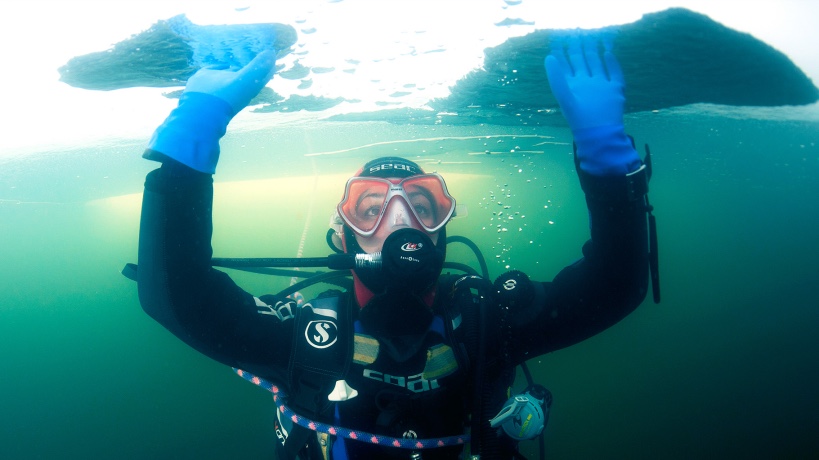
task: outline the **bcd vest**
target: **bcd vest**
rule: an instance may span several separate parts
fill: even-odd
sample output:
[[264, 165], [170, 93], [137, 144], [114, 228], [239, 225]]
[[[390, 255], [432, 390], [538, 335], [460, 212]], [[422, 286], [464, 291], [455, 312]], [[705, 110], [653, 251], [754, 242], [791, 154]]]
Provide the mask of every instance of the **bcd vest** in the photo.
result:
[[[347, 294], [331, 292], [304, 305], [297, 314], [287, 384], [291, 397], [288, 404], [296, 413], [320, 422], [391, 437], [424, 439], [463, 434], [469, 426], [466, 417], [481, 400], [481, 420], [488, 420], [506, 398], [506, 392], [514, 377], [511, 366], [502, 366], [499, 338], [478, 332], [481, 309], [497, 310], [484, 313], [483, 321], [494, 321], [500, 312], [492, 298], [473, 287], [480, 284], [474, 277], [452, 277], [440, 283], [433, 322], [422, 334], [410, 337], [377, 338], [369, 334], [356, 318], [357, 308]], [[326, 458], [331, 451], [334, 458], [410, 458], [410, 451], [384, 447], [374, 443], [338, 439], [333, 446], [326, 436], [317, 438], [310, 430], [297, 426], [288, 427], [285, 419], [277, 428], [280, 439], [287, 438], [280, 451], [281, 458]], [[423, 459], [456, 458], [462, 446], [423, 450]], [[483, 349], [491, 350], [483, 357], [481, 366], [475, 366], [482, 340]], [[488, 439], [489, 449], [500, 448], [496, 439]], [[475, 373], [476, 369], [482, 369], [480, 380]], [[495, 438], [484, 433], [481, 438]]]

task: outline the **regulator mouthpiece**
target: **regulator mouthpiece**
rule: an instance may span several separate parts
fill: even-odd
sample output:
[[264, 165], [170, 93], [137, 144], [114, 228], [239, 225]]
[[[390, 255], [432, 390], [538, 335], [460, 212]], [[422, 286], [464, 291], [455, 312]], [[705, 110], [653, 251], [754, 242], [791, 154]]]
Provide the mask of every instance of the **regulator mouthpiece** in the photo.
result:
[[381, 294], [389, 290], [395, 292], [410, 292], [418, 294], [425, 292], [435, 283], [443, 267], [444, 251], [438, 249], [426, 233], [412, 228], [404, 228], [393, 231], [385, 240], [381, 252], [369, 253], [362, 252], [339, 254], [331, 257], [339, 262], [334, 264], [329, 268], [342, 269], [352, 268], [363, 284], [375, 294]]
[[385, 277], [386, 285], [394, 289], [419, 293], [424, 291], [436, 281], [443, 265], [443, 258], [428, 235], [421, 231], [410, 228], [403, 228], [395, 231], [386, 238], [382, 251], [383, 268], [382, 272]]

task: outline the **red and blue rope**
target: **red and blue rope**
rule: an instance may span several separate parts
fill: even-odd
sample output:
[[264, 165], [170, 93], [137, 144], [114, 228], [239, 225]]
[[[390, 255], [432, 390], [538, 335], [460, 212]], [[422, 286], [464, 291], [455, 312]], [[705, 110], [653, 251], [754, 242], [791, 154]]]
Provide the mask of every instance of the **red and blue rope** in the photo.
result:
[[282, 415], [298, 425], [317, 432], [326, 433], [330, 435], [358, 441], [404, 449], [428, 449], [459, 445], [463, 445], [469, 441], [469, 435], [464, 435], [425, 439], [398, 438], [385, 436], [357, 430], [352, 430], [314, 421], [298, 415], [286, 406], [285, 402], [287, 396], [281, 387], [261, 378], [240, 369], [233, 368], [235, 372], [241, 377], [250, 382], [273, 393], [273, 399]]

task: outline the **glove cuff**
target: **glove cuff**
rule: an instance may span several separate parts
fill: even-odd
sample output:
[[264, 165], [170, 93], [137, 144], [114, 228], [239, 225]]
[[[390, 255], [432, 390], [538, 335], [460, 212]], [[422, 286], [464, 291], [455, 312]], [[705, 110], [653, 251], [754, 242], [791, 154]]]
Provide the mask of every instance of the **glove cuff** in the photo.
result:
[[597, 176], [621, 176], [637, 170], [642, 164], [630, 138], [626, 135], [624, 125], [609, 125], [573, 130], [576, 149], [576, 161], [580, 169], [589, 174]]
[[589, 202], [613, 204], [618, 203], [635, 202], [642, 199], [648, 192], [648, 184], [651, 171], [647, 165], [641, 164], [639, 168], [633, 172], [620, 176], [595, 176], [580, 170], [578, 173], [581, 186]]
[[225, 134], [228, 124], [235, 114], [233, 108], [223, 99], [204, 93], [191, 92], [182, 94], [178, 105], [155, 131], [142, 157], [161, 162], [161, 156], [155, 154], [158, 152], [198, 171], [210, 174], [214, 173], [220, 155], [219, 139]]

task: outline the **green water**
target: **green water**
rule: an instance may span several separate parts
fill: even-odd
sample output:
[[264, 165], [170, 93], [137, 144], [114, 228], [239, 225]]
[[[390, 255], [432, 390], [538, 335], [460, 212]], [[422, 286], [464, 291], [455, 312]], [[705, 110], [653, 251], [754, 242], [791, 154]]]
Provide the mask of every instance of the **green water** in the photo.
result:
[[[656, 166], [650, 194], [659, 226], [663, 302], [655, 306], [650, 300], [617, 326], [581, 344], [532, 360], [532, 369], [556, 397], [546, 436], [548, 458], [815, 458], [819, 451], [819, 348], [816, 282], [819, 277], [819, 124], [815, 122], [735, 119], [688, 111], [683, 114], [640, 114], [629, 117], [628, 130], [639, 142], [650, 142]], [[124, 263], [136, 261], [139, 198], [93, 201], [141, 191], [141, 179], [154, 165], [139, 159], [140, 143], [124, 142], [103, 148], [48, 154], [7, 164], [0, 205], [0, 415], [0, 459], [173, 458], [198, 459], [271, 458], [273, 405], [268, 394], [180, 343], [141, 311], [134, 284], [118, 274]], [[470, 214], [450, 223], [449, 233], [470, 236], [484, 250], [493, 277], [509, 269], [522, 269], [536, 279], [547, 280], [578, 256], [589, 229], [568, 146], [522, 136], [540, 133], [568, 143], [568, 131], [556, 128], [464, 127], [406, 127], [383, 124], [324, 124], [231, 134], [224, 141], [217, 186], [214, 247], [217, 256], [294, 256], [305, 233], [304, 256], [327, 255], [325, 236], [329, 214], [343, 187], [328, 178], [352, 173], [365, 159], [377, 154], [404, 154], [451, 178], [450, 190]], [[260, 295], [287, 286], [289, 281], [236, 273], [239, 284]], [[382, 145], [331, 155], [303, 156], [393, 140], [446, 138]], [[272, 179], [259, 189], [249, 189], [232, 181]], [[472, 261], [466, 250], [452, 247], [450, 257]], [[304, 177], [303, 188], [285, 184], [288, 177]], [[484, 134], [520, 136], [460, 139]], [[506, 152], [494, 155], [469, 155], [486, 150]], [[516, 148], [544, 153], [512, 153]]]

